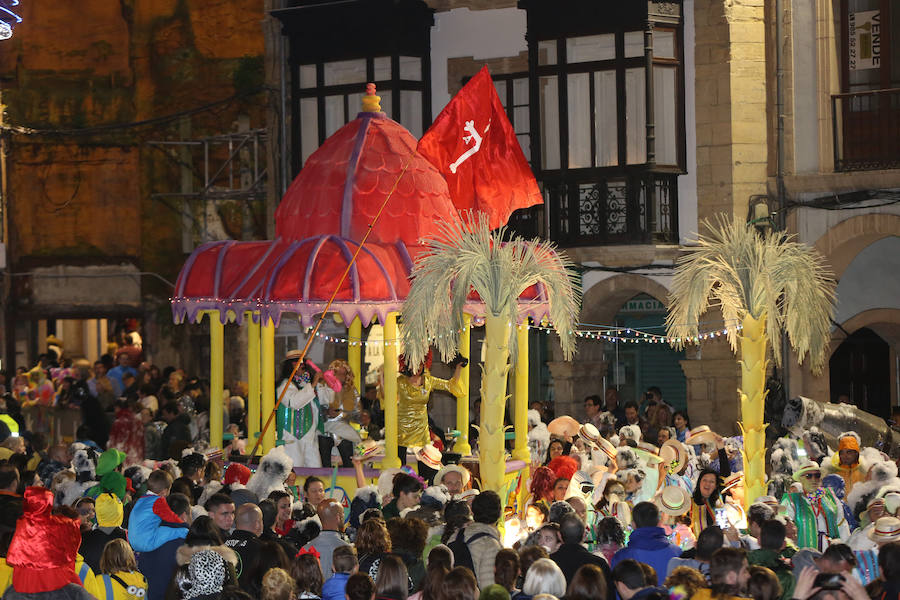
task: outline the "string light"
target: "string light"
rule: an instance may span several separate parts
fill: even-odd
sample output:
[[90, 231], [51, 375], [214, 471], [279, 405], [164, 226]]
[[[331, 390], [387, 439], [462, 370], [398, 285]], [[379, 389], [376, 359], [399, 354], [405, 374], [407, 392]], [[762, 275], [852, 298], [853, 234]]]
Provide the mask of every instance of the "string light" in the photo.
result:
[[[715, 341], [724, 336], [741, 331], [742, 327], [739, 323], [732, 328], [726, 327], [703, 332], [684, 339], [677, 337], [664, 335], [627, 327], [610, 326], [579, 323], [583, 328], [569, 332], [582, 339], [602, 341], [614, 343], [624, 343], [675, 344], [686, 344], [697, 345], [705, 341]], [[316, 337], [330, 343], [347, 344], [354, 347], [383, 346], [401, 345], [399, 340], [386, 340], [368, 341], [347, 336], [335, 336], [316, 332]], [[235, 304], [252, 305], [253, 301], [234, 300], [225, 298], [191, 298], [191, 302], [203, 302], [230, 305]], [[545, 319], [538, 324], [526, 326], [530, 329], [549, 334], [556, 331], [550, 322]], [[472, 325], [458, 330], [455, 335], [461, 335], [470, 329], [484, 325], [485, 319], [480, 316], [473, 316]], [[185, 298], [169, 298], [175, 304], [187, 303]], [[432, 342], [447, 336], [442, 335], [431, 338]], [[264, 303], [257, 301], [257, 306], [261, 308]]]
[[[612, 327], [604, 330], [587, 330], [581, 329], [570, 332], [582, 339], [604, 341], [615, 343], [678, 344], [682, 342], [682, 338], [655, 334], [629, 328]], [[331, 343], [337, 343], [363, 347], [384, 345], [389, 346], [398, 345], [400, 340], [368, 341], [356, 338], [329, 335], [317, 332], [316, 337]], [[729, 334], [731, 330], [726, 328], [713, 330], [684, 339], [684, 343], [688, 344], [697, 345], [705, 341], [715, 341]], [[555, 329], [549, 324], [543, 325], [528, 325], [529, 329], [547, 334], [555, 333]], [[743, 327], [739, 325], [733, 329], [733, 333], [739, 332]], [[462, 335], [468, 328], [464, 328], [456, 333]], [[445, 337], [445, 336], [438, 336], [431, 341]]]

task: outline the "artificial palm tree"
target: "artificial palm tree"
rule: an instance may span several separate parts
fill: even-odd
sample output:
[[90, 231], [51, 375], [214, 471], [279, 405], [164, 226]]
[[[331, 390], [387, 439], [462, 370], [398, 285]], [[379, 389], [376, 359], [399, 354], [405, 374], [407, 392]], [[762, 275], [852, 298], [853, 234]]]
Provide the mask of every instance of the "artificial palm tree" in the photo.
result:
[[515, 360], [516, 344], [515, 325], [519, 319], [518, 298], [528, 287], [542, 283], [548, 295], [551, 322], [559, 336], [565, 359], [570, 359], [575, 350], [574, 327], [580, 301], [580, 290], [568, 259], [548, 243], [524, 240], [515, 236], [504, 242], [505, 228], [491, 232], [485, 214], [469, 215], [458, 223], [442, 223], [436, 236], [426, 241], [427, 249], [417, 261], [413, 271], [411, 289], [402, 309], [404, 353], [413, 365], [421, 365], [430, 345], [434, 344], [446, 362], [458, 352], [459, 335], [464, 326], [464, 313], [471, 291], [476, 292], [484, 304], [485, 320], [485, 361], [482, 378], [479, 447], [482, 488], [502, 492], [505, 478], [504, 412], [507, 400], [507, 381], [511, 355]]
[[736, 219], [730, 223], [722, 216], [715, 225], [703, 222], [709, 233], [698, 240], [699, 247], [679, 259], [673, 279], [666, 322], [668, 335], [675, 338], [678, 347], [697, 337], [699, 317], [711, 306], [718, 306], [722, 312], [732, 350], [736, 351], [740, 342], [741, 389], [740, 393], [745, 483], [745, 504], [765, 494], [765, 431], [764, 414], [766, 373], [770, 346], [777, 365], [782, 361], [779, 345], [771, 343], [780, 339], [780, 332], [785, 331], [800, 363], [808, 354], [814, 374], [822, 371], [829, 342], [835, 295], [835, 283], [820, 254], [808, 245], [791, 241], [791, 237], [782, 232], [759, 235], [753, 226]]

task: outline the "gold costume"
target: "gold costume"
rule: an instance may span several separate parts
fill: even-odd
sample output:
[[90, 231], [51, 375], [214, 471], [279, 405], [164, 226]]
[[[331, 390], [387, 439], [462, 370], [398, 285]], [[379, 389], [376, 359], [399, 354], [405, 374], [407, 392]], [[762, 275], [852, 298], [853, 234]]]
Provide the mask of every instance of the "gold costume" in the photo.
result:
[[427, 403], [433, 390], [445, 391], [457, 397], [463, 393], [458, 376], [450, 380], [433, 377], [427, 371], [423, 373], [423, 382], [421, 387], [413, 386], [404, 374], [397, 377], [398, 391], [398, 446], [410, 447], [427, 445], [430, 441], [427, 414]]

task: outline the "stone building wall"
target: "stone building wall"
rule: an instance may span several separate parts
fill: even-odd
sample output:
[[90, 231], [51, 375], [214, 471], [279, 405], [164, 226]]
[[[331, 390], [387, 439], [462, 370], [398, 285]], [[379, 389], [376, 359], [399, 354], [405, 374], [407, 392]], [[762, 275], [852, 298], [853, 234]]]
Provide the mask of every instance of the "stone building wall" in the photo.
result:
[[[8, 263], [12, 270], [20, 273], [51, 264], [94, 265], [126, 265], [128, 269], [157, 274], [140, 278], [143, 300], [133, 313], [148, 322], [163, 322], [172, 289], [160, 280], [174, 281], [185, 257], [182, 241], [182, 206], [179, 198], [153, 198], [153, 194], [179, 190], [185, 159], [147, 144], [151, 141], [196, 138], [235, 131], [239, 119], [253, 128], [265, 127], [266, 96], [249, 92], [262, 86], [263, 4], [236, 0], [79, 1], [75, 2], [27, 2], [20, 5], [23, 21], [0, 53], [0, 106], [5, 112], [3, 123], [13, 129], [7, 133], [7, 181]], [[31, 286], [15, 286], [7, 322], [51, 317], [70, 308], [63, 304], [47, 307], [37, 315], [29, 298], [19, 296]], [[95, 288], [97, 313], [102, 312], [107, 303], [100, 286]], [[193, 189], [202, 185], [203, 173], [192, 172]], [[90, 291], [89, 279], [72, 281]], [[176, 353], [167, 357], [174, 363], [186, 358]], [[224, 215], [235, 212], [228, 205], [219, 208]]]

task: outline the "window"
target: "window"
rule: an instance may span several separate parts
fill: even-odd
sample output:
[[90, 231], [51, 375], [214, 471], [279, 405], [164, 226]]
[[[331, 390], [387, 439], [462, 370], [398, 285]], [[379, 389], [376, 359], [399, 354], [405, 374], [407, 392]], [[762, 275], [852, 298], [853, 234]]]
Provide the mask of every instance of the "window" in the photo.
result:
[[323, 141], [356, 117], [360, 110], [366, 83], [375, 82], [382, 110], [389, 117], [401, 123], [417, 138], [421, 136], [426, 126], [424, 115], [431, 113], [423, 105], [425, 83], [422, 76], [425, 59], [408, 56], [377, 56], [364, 58], [299, 65], [297, 69], [298, 88], [295, 95], [299, 116], [299, 152], [301, 166]]
[[516, 74], [505, 74], [492, 76], [499, 98], [506, 111], [526, 159], [531, 161], [530, 136], [530, 118], [528, 80], [528, 73], [518, 73]]
[[[652, 32], [653, 50], [651, 66], [648, 71], [644, 47], [644, 31], [629, 31], [539, 41], [536, 72], [541, 122], [542, 170], [574, 169], [634, 165], [651, 163], [679, 168], [683, 167], [683, 131], [680, 52], [677, 29], [660, 27]], [[655, 139], [653, 156], [647, 157], [648, 117], [654, 125]], [[648, 78], [652, 78], [653, 106], [649, 111], [646, 103]]]
[[550, 237], [566, 246], [602, 244], [677, 242], [677, 175], [685, 171], [685, 151], [681, 5], [670, 2], [597, 3], [586, 0], [559, 0], [553, 4], [536, 0], [519, 0], [519, 6], [528, 10], [529, 69], [531, 92], [532, 164], [544, 188]]
[[293, 176], [299, 172], [303, 164], [322, 142], [359, 113], [366, 83], [375, 82], [381, 100], [381, 108], [388, 116], [403, 125], [418, 138], [431, 122], [430, 49], [430, 32], [434, 22], [434, 10], [419, 0], [384, 1], [362, 0], [316, 0], [316, 2], [292, 2], [292, 7], [270, 11], [283, 25], [282, 31], [288, 41], [288, 63], [290, 71], [290, 157]]

